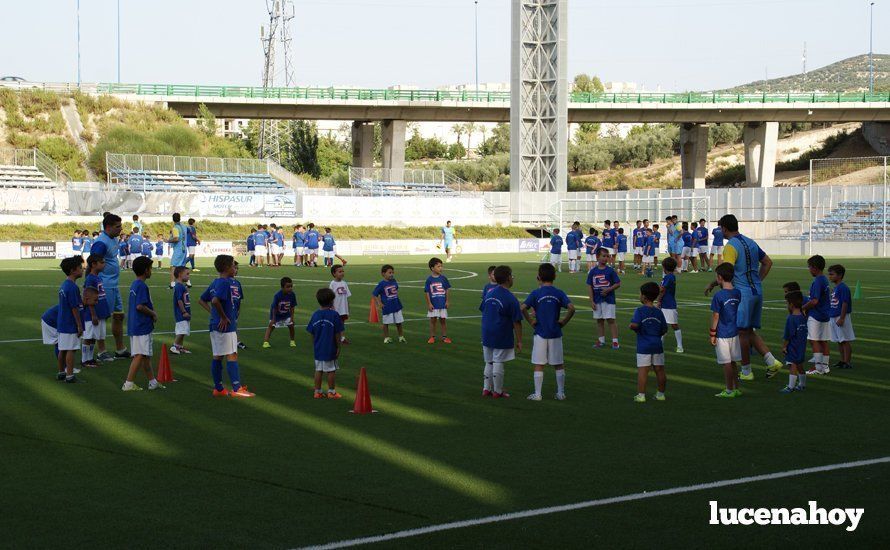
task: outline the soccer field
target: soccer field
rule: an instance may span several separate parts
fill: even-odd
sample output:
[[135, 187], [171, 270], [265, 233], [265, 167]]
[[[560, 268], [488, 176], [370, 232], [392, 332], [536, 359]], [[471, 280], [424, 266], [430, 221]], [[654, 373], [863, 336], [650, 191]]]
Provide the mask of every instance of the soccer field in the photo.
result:
[[[136, 547], [291, 548], [342, 541], [465, 520], [630, 495], [638, 496], [550, 514], [499, 520], [378, 542], [379, 547], [692, 547], [885, 545], [890, 462], [761, 480], [739, 478], [890, 456], [890, 389], [888, 260], [843, 260], [851, 289], [861, 281], [863, 298], [854, 301], [854, 369], [810, 378], [807, 393], [780, 395], [788, 372], [768, 381], [757, 356], [754, 382], [743, 382], [741, 399], [721, 400], [722, 374], [708, 340], [709, 300], [702, 292], [714, 274], [681, 275], [677, 295], [686, 353], [675, 354], [673, 333], [666, 335], [667, 401], [657, 402], [635, 403], [635, 338], [627, 326], [637, 302], [641, 276], [626, 274], [617, 297], [621, 350], [591, 350], [595, 338], [584, 274], [560, 273], [555, 284], [569, 294], [580, 311], [565, 331], [568, 400], [556, 402], [553, 370], [546, 371], [543, 402], [525, 400], [532, 389], [531, 327], [523, 325], [525, 349], [506, 369], [507, 400], [483, 399], [479, 304], [488, 264], [512, 264], [518, 298], [537, 286], [534, 255], [463, 256], [444, 270], [453, 285], [449, 324], [453, 345], [429, 344], [423, 292], [427, 257], [391, 257], [405, 307], [407, 344], [383, 345], [380, 326], [367, 324], [371, 289], [378, 281], [382, 258], [350, 260], [346, 277], [352, 290], [351, 315], [337, 383], [344, 400], [312, 400], [313, 359], [309, 335], [298, 325], [296, 349], [288, 347], [286, 330], [275, 330], [271, 349], [260, 348], [272, 297], [284, 275], [294, 278], [300, 324], [317, 308], [313, 293], [330, 281], [327, 268], [251, 269], [241, 257], [244, 298], [238, 327], [248, 349], [239, 355], [242, 377], [256, 399], [215, 399], [210, 396], [208, 317], [197, 305], [197, 297], [215, 275], [208, 259], [193, 276], [193, 335], [185, 340], [193, 355], [170, 357], [177, 380], [162, 391], [120, 392], [129, 361], [120, 360], [80, 374], [83, 384], [56, 383], [52, 351], [40, 342], [40, 314], [57, 301], [57, 289], [64, 276], [54, 261], [0, 262], [0, 294], [5, 309], [0, 359], [0, 456], [5, 547]], [[838, 526], [709, 526], [709, 500], [726, 507], [804, 507], [813, 499], [826, 508], [864, 507], [865, 513], [855, 533]], [[807, 289], [811, 279], [803, 259], [781, 259], [765, 282], [764, 338], [778, 356], [786, 313], [780, 284], [796, 279]], [[166, 268], [148, 280], [159, 316], [153, 363], [157, 367], [161, 343], [172, 343], [173, 315]], [[376, 415], [349, 415], [359, 368], [366, 367]], [[689, 486], [727, 480], [741, 480], [725, 487], [686, 491]], [[640, 493], [670, 489], [683, 490], [642, 499]], [[120, 279], [124, 296], [133, 276], [125, 272]]]

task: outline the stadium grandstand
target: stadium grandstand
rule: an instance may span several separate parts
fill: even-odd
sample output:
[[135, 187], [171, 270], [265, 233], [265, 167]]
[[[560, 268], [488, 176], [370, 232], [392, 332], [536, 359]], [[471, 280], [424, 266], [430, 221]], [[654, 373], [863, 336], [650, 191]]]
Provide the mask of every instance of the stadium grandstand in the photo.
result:
[[801, 236], [801, 240], [832, 241], [840, 241], [853, 240], [857, 241], [882, 240], [886, 231], [887, 217], [890, 212], [890, 208], [886, 202], [871, 201], [843, 201], [826, 216], [818, 220], [813, 226], [811, 231], [804, 232]]
[[466, 189], [467, 182], [449, 172], [442, 170], [367, 168], [360, 168], [352, 167], [350, 171], [350, 186], [362, 195], [379, 196], [408, 196], [412, 195], [429, 196], [457, 195]]
[[241, 158], [219, 158], [143, 155], [106, 153], [106, 160], [109, 189], [148, 192], [217, 192], [276, 193], [306, 186], [301, 180], [272, 161]]
[[28, 149], [0, 150], [0, 187], [4, 188], [25, 189], [49, 189], [62, 186], [71, 179], [47, 156], [36, 149]]

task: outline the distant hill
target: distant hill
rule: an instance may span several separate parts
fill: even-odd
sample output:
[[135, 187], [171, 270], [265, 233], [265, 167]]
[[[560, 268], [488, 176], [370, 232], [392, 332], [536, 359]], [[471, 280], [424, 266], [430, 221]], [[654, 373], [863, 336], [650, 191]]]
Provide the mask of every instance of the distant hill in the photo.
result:
[[[804, 74], [798, 74], [767, 80], [759, 80], [722, 91], [741, 93], [768, 92], [854, 92], [867, 91], [868, 86], [869, 63], [867, 54], [838, 61], [827, 66], [811, 70]], [[890, 91], [890, 54], [874, 54], [875, 76], [875, 89], [879, 91]]]

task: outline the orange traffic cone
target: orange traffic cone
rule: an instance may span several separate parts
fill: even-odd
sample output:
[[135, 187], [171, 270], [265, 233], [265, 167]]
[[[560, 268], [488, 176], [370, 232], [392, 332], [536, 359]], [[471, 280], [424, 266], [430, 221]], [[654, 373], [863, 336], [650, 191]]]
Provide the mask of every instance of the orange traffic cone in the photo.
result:
[[350, 412], [356, 414], [363, 414], [376, 413], [377, 411], [372, 409], [371, 400], [367, 380], [366, 370], [363, 366], [360, 371], [360, 372], [354, 407]]
[[158, 368], [157, 378], [158, 382], [163, 383], [175, 382], [176, 381], [173, 377], [173, 374], [169, 359], [167, 346], [162, 344], [161, 356]]
[[376, 324], [380, 322], [376, 301], [373, 297], [370, 303], [370, 307], [369, 318], [368, 322], [372, 324]]

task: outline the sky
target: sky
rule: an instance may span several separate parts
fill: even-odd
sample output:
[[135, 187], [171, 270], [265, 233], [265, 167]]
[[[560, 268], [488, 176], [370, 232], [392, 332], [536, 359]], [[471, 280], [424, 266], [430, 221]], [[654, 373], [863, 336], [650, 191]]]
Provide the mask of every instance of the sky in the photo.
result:
[[[584, 72], [600, 76], [603, 81], [635, 82], [650, 90], [709, 90], [801, 72], [802, 47], [806, 41], [810, 69], [868, 51], [868, 0], [568, 0], [568, 75]], [[296, 85], [384, 87], [399, 84], [425, 88], [474, 82], [474, 0], [295, 0], [296, 14], [292, 28]], [[261, 26], [267, 21], [266, 0], [120, 0], [121, 82], [260, 85], [262, 72]], [[76, 0], [0, 0], [4, 20], [0, 34], [0, 75], [18, 75], [32, 81], [75, 82], [77, 77]], [[80, 0], [81, 50], [82, 82], [116, 82], [117, 0]], [[510, 82], [510, 0], [479, 0], [479, 69], [481, 82]], [[877, 0], [874, 10], [875, 52], [890, 54], [890, 22], [890, 0]]]

